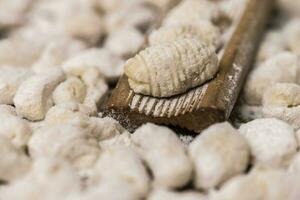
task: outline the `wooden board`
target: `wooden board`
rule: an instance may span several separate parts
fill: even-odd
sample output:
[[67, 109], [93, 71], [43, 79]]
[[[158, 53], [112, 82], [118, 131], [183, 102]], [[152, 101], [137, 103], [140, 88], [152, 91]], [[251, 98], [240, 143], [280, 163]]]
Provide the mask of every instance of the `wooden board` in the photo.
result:
[[252, 63], [266, 23], [272, 6], [273, 0], [250, 0], [231, 38], [225, 48], [220, 61], [220, 70], [216, 78], [201, 86], [193, 89], [183, 94], [168, 98], [157, 98], [136, 94], [130, 89], [126, 75], [121, 77], [111, 96], [103, 108], [104, 115], [112, 117], [119, 121], [122, 125], [131, 131], [142, 124], [148, 122], [176, 126], [198, 133], [205, 128], [214, 123], [223, 121], [228, 119]]

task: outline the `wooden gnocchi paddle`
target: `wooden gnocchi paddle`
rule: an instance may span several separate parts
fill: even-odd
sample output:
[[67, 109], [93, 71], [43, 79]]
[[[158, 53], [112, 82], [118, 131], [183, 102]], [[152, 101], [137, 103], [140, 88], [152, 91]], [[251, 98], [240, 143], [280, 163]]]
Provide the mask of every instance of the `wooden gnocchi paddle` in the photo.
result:
[[125, 127], [132, 130], [144, 123], [149, 122], [180, 127], [197, 133], [214, 123], [220, 122], [228, 119], [241, 89], [254, 57], [272, 6], [273, 0], [249, 0], [249, 1], [229, 41], [225, 46], [220, 61], [220, 70], [215, 78], [203, 85], [190, 90], [183, 94], [166, 98], [158, 98], [134, 93], [129, 86], [127, 77], [124, 74], [120, 79], [116, 87], [104, 107], [104, 115], [112, 117], [116, 119]]

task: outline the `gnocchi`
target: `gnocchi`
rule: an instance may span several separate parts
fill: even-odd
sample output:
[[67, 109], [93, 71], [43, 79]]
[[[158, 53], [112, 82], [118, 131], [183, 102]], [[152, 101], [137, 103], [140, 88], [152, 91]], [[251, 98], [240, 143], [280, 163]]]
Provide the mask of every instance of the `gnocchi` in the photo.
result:
[[151, 33], [149, 37], [149, 44], [152, 45], [157, 45], [163, 43], [171, 42], [179, 38], [185, 38], [194, 37], [206, 44], [214, 49], [216, 49], [220, 46], [221, 42], [221, 34], [219, 29], [209, 22], [205, 21], [201, 21], [203, 22], [198, 22], [198, 24], [197, 25], [189, 24], [178, 24], [174, 25], [164, 26], [157, 30]]
[[195, 170], [195, 174], [194, 183], [195, 187], [201, 189], [209, 189], [218, 186], [231, 177], [238, 174], [243, 172], [246, 168], [248, 164], [250, 153], [250, 149], [245, 139], [237, 133], [237, 131], [230, 124], [226, 123], [217, 124], [210, 127], [204, 131], [190, 144], [189, 149], [189, 154], [191, 158], [194, 165]]
[[183, 93], [189, 89], [193, 88], [200, 85], [213, 78], [217, 72], [219, 67], [218, 62], [218, 58], [215, 52], [206, 45], [194, 38], [182, 38], [166, 44], [157, 45], [147, 48], [126, 62], [124, 68], [126, 76], [127, 75], [130, 87], [137, 93], [139, 93], [156, 97], [167, 97]]
[[[260, 165], [269, 166], [286, 166], [289, 161], [296, 152], [297, 148], [297, 143], [294, 132], [293, 128], [286, 123], [280, 120], [273, 118], [265, 118], [261, 119], [257, 119], [242, 125], [239, 129], [239, 131], [245, 138], [250, 145], [251, 153], [254, 158], [254, 162]], [[272, 151], [269, 150], [272, 149]]]
[[192, 173], [192, 164], [190, 160], [186, 154], [184, 146], [174, 132], [167, 128], [148, 123], [137, 129], [133, 134], [132, 139], [133, 143], [136, 147], [141, 156], [145, 161], [154, 175], [154, 185], [167, 188], [171, 188], [183, 186], [187, 184], [191, 177]]

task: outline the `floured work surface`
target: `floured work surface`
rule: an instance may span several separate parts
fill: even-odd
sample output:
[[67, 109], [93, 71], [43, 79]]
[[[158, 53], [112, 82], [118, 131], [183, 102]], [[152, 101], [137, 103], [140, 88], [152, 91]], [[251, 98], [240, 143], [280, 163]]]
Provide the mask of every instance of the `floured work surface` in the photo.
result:
[[112, 117], [118, 120], [124, 126], [131, 130], [144, 123], [150, 122], [181, 127], [198, 133], [205, 128], [214, 123], [227, 120], [235, 103], [248, 71], [251, 65], [266, 22], [272, 5], [272, 0], [250, 0], [231, 38], [225, 48], [220, 61], [220, 69], [217, 76], [214, 79], [203, 85], [190, 90], [186, 93], [168, 98], [158, 98], [136, 94], [130, 89], [127, 78], [124, 74], [120, 79], [110, 98], [107, 102], [104, 108], [104, 114]]

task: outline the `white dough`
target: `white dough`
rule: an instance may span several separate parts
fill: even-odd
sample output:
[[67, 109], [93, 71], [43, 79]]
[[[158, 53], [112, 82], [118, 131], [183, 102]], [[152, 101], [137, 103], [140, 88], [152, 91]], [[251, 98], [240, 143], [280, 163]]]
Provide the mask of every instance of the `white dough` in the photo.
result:
[[0, 67], [0, 103], [3, 104], [13, 104], [13, 99], [16, 92], [21, 83], [24, 81], [32, 74], [30, 70], [21, 68], [16, 68], [9, 66], [2, 66], [4, 67]]
[[[300, 42], [299, 36], [300, 34], [300, 22], [299, 18], [295, 18], [295, 19], [290, 20], [285, 26], [283, 30], [283, 35], [285, 36], [287, 43], [287, 45], [291, 51], [299, 55], [300, 53], [300, 46], [299, 48]], [[300, 2], [299, 4], [299, 12], [300, 10]]]
[[300, 123], [300, 86], [296, 84], [290, 83], [278, 83], [267, 89], [263, 96], [263, 116], [271, 118], [273, 117], [282, 120], [286, 122], [297, 129], [300, 127], [299, 121]]
[[115, 148], [113, 147], [118, 146], [133, 146], [131, 138], [131, 134], [130, 133], [125, 131], [125, 132], [121, 133], [123, 134], [117, 135], [109, 139], [103, 140], [99, 142], [99, 145], [101, 149]]
[[271, 30], [266, 33], [261, 43], [257, 54], [256, 61], [257, 63], [261, 63], [279, 53], [284, 52], [287, 48], [287, 46], [284, 35], [283, 35], [282, 31], [278, 30]]
[[156, 45], [164, 43], [171, 42], [179, 38], [185, 37], [184, 38], [194, 37], [201, 41], [201, 42], [205, 43], [215, 49], [217, 49], [221, 44], [221, 34], [219, 29], [211, 23], [203, 20], [204, 21], [197, 22], [197, 24], [191, 24], [193, 23], [185, 24], [177, 24], [165, 26], [163, 26], [157, 30], [153, 31], [149, 36], [149, 44], [152, 45]]
[[118, 55], [124, 58], [127, 58], [132, 56], [141, 48], [145, 41], [145, 39], [142, 33], [140, 33], [137, 29], [127, 27], [129, 28], [123, 28], [114, 32], [110, 33], [105, 43], [105, 47], [109, 49], [117, 55]]
[[287, 123], [293, 127], [295, 129], [299, 129], [300, 127], [300, 106], [291, 107], [287, 107], [267, 106], [262, 108], [264, 109], [262, 110], [264, 119], [265, 118], [276, 118], [281, 120]]
[[120, 57], [109, 50], [107, 49], [94, 48], [84, 51], [76, 56], [72, 57], [65, 62], [64, 63], [62, 67], [67, 74], [69, 74], [77, 76], [83, 76], [83, 74], [91, 68], [95, 68], [96, 69], [108, 80], [114, 79], [121, 75], [123, 71], [122, 67], [123, 63], [123, 61]]
[[64, 159], [72, 164], [77, 169], [83, 169], [91, 167], [97, 159], [99, 154], [99, 149], [95, 141], [89, 139], [87, 130], [84, 129], [79, 126], [72, 125], [66, 124], [60, 124], [62, 125], [45, 126], [37, 130], [31, 138], [28, 144], [29, 150], [30, 155], [34, 158], [49, 157], [56, 157]]
[[32, 42], [33, 38], [29, 38], [22, 36], [18, 36], [20, 37], [11, 37], [4, 39], [0, 40], [0, 65], [3, 66], [7, 65], [8, 66], [26, 67], [30, 67], [39, 57], [45, 45], [45, 41], [41, 40], [38, 38], [34, 40], [36, 42]]
[[298, 84], [290, 83], [277, 83], [266, 90], [263, 96], [263, 106], [265, 107], [269, 106], [276, 107], [282, 107], [280, 106], [287, 107], [291, 107], [300, 105], [300, 87]]
[[9, 113], [0, 113], [0, 135], [5, 137], [9, 139], [11, 143], [17, 147], [18, 148], [24, 148], [26, 145], [32, 134], [32, 131], [27, 121], [15, 115], [13, 115]]
[[14, 115], [16, 116], [17, 114], [15, 108], [13, 106], [2, 104], [0, 104], [0, 114], [5, 114]]
[[299, 57], [295, 54], [288, 52], [283, 52], [271, 57], [261, 64], [254, 69], [249, 75], [245, 84], [244, 91], [245, 99], [248, 104], [255, 105], [260, 105], [262, 102], [262, 97], [266, 89], [267, 89], [276, 83], [296, 83], [300, 80], [298, 80], [300, 66]]
[[191, 162], [186, 154], [184, 145], [176, 135], [174, 132], [167, 128], [148, 123], [142, 126], [135, 131], [132, 136], [132, 140], [137, 149], [144, 160], [152, 172], [154, 176], [154, 185], [159, 187], [170, 188], [178, 187], [183, 186], [190, 180], [192, 171], [192, 166]]
[[[144, 32], [151, 28], [151, 25], [155, 24], [159, 18], [158, 14], [156, 9], [150, 6], [147, 6], [143, 4], [142, 5], [141, 3], [130, 6], [123, 7], [125, 8], [118, 11], [117, 11], [109, 13], [105, 18], [105, 20], [106, 28], [109, 33], [113, 33], [121, 28], [129, 27], [136, 28]], [[130, 5], [130, 3], [131, 2], [127, 2], [125, 3], [129, 3], [128, 5]], [[117, 3], [120, 4], [120, 2]]]
[[63, 103], [72, 102], [82, 103], [84, 100], [86, 96], [86, 86], [83, 81], [76, 77], [69, 77], [71, 78], [66, 78], [68, 79], [57, 86], [53, 93], [53, 99], [55, 104], [59, 104]]
[[78, 54], [82, 51], [88, 47], [81, 41], [66, 37], [67, 38], [63, 37], [64, 38], [59, 38], [51, 40], [47, 44], [43, 50], [41, 55], [37, 61], [33, 64], [32, 68], [36, 73], [40, 73], [50, 68], [55, 68], [60, 67], [63, 62], [69, 58]]
[[194, 183], [195, 187], [201, 189], [209, 189], [218, 186], [231, 177], [238, 174], [242, 173], [246, 168], [248, 164], [250, 152], [250, 149], [246, 141], [229, 123], [225, 122], [226, 123], [216, 124], [211, 126], [205, 130], [190, 144], [189, 149], [189, 154], [193, 162], [195, 170]]
[[88, 113], [83, 112], [83, 110], [85, 106], [80, 104], [72, 103], [64, 103], [66, 104], [61, 104], [54, 106], [50, 108], [45, 117], [45, 122], [50, 125], [61, 124], [66, 124], [64, 123], [72, 124], [86, 128], [90, 125], [90, 121]]
[[3, 181], [12, 181], [12, 180], [20, 178], [22, 176], [29, 170], [30, 166], [30, 159], [25, 154], [22, 150], [18, 149], [6, 138], [2, 136], [0, 136], [0, 180]]
[[33, 0], [2, 0], [4, 1], [0, 1], [0, 11], [1, 9], [0, 18], [0, 29], [5, 28], [14, 27], [20, 25], [24, 22], [24, 19], [29, 8], [32, 4]]
[[1, 198], [5, 199], [16, 200], [52, 200], [54, 199], [59, 200], [66, 199], [66, 197], [72, 194], [80, 192], [81, 188], [80, 180], [74, 169], [65, 162], [59, 159], [51, 158], [41, 158], [34, 161], [30, 171], [26, 175], [11, 183], [0, 188]]
[[99, 183], [89, 189], [81, 195], [75, 195], [75, 197], [71, 197], [71, 198], [67, 200], [96, 200], [100, 199], [107, 200], [140, 200], [140, 199], [139, 195], [131, 185], [126, 182], [114, 179], [107, 179], [104, 181]]
[[52, 94], [56, 86], [65, 79], [65, 74], [60, 70], [56, 70], [34, 75], [22, 83], [18, 89], [14, 98], [14, 103], [18, 114], [27, 119], [34, 121], [44, 119], [45, 115], [49, 108], [53, 105]]
[[293, 128], [286, 123], [280, 120], [272, 118], [265, 118], [261, 119], [257, 119], [242, 125], [239, 129], [239, 132], [245, 137], [249, 144], [251, 149], [251, 153], [254, 159], [254, 163], [262, 165], [271, 166], [285, 166], [287, 163], [296, 152], [297, 148], [297, 144]]
[[215, 200], [231, 200], [235, 199], [244, 200], [256, 200], [260, 199], [269, 200], [294, 200], [299, 199], [299, 192], [298, 188], [299, 182], [299, 174], [286, 172], [286, 171], [279, 169], [270, 168], [262, 169], [258, 168], [253, 170], [247, 175], [238, 176], [232, 179], [225, 184], [220, 190], [213, 193], [210, 197], [210, 199]]
[[203, 200], [207, 199], [204, 195], [198, 192], [190, 191], [178, 192], [166, 190], [161, 189], [157, 189], [153, 191], [152, 191], [147, 199], [148, 200], [186, 200]]
[[106, 117], [102, 118], [92, 117], [91, 116], [90, 121], [91, 135], [97, 139], [97, 141], [99, 141], [111, 139], [121, 134], [126, 131], [125, 130], [117, 121], [112, 118]]
[[125, 182], [133, 188], [136, 193], [140, 198], [145, 197], [148, 192], [150, 184], [150, 179], [144, 166], [141, 159], [140, 159], [138, 154], [130, 147], [118, 146], [119, 147], [114, 147], [103, 151], [95, 165], [94, 172], [92, 175], [91, 179], [95, 181], [103, 181], [113, 179], [120, 180]]

